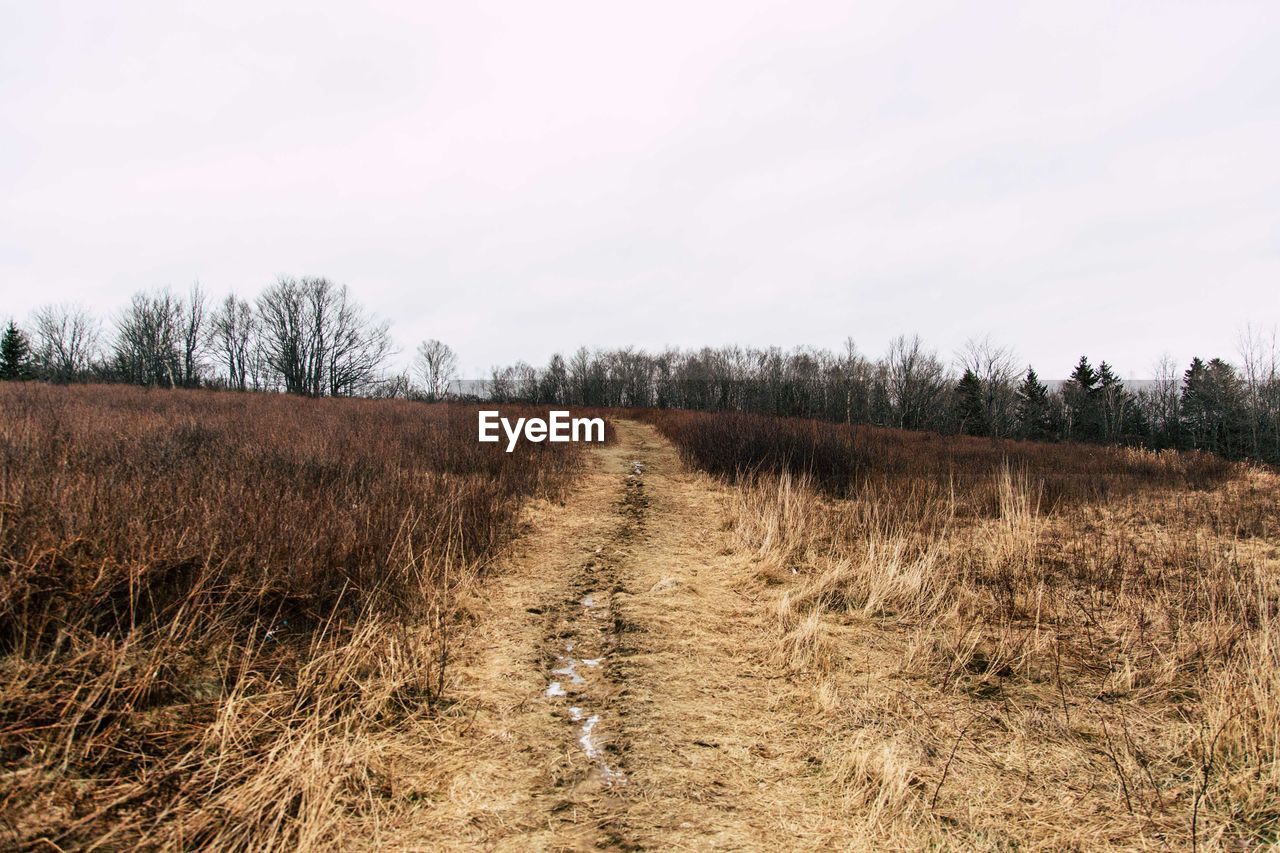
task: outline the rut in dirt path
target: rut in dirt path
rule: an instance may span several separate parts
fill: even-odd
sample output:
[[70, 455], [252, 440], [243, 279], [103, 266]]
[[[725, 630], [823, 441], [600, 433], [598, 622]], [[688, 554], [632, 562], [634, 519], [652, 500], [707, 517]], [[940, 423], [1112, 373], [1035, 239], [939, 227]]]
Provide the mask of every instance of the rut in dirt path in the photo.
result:
[[[644, 480], [645, 465], [641, 459], [633, 459], [624, 480], [623, 496], [617, 503], [617, 522], [607, 542], [597, 546], [570, 583], [569, 598], [548, 612], [547, 640], [548, 682], [544, 696], [561, 703], [561, 711], [577, 744], [581, 761], [595, 768], [598, 781], [613, 798], [625, 796], [629, 781], [627, 773], [626, 687], [620, 662], [630, 651], [621, 638], [635, 627], [628, 624], [617, 602], [617, 595], [629, 593], [624, 581], [630, 551], [644, 539], [648, 504]], [[608, 808], [596, 821], [604, 835], [597, 842], [628, 847], [625, 821], [619, 817], [626, 809]]]

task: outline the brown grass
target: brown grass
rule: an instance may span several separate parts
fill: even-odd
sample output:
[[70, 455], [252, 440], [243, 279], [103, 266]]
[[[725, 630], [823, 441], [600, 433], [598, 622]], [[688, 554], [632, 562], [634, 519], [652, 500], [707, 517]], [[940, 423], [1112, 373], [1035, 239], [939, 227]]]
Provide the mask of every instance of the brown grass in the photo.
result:
[[1006, 463], [1014, 470], [1026, 471], [1036, 483], [1040, 505], [1048, 513], [1085, 502], [1103, 501], [1138, 491], [1163, 490], [1181, 492], [1210, 490], [1232, 475], [1236, 468], [1222, 457], [1200, 452], [1166, 453], [1084, 444], [1054, 444], [963, 436], [944, 436], [936, 433], [734, 413], [710, 413], [673, 410], [647, 410], [639, 413], [676, 445], [686, 462], [703, 471], [734, 478], [786, 471], [805, 478], [820, 491], [838, 497], [861, 493], [869, 488], [888, 489], [900, 498], [882, 509], [915, 514], [914, 502], [944, 490], [962, 514], [993, 516], [1000, 510], [1000, 492], [989, 475], [995, 464]]
[[[781, 454], [758, 453], [752, 466], [705, 465], [740, 482], [732, 518], [739, 546], [756, 555], [762, 578], [777, 588], [778, 663], [814, 679], [815, 713], [828, 721], [823, 765], [836, 776], [868, 837], [898, 846], [1033, 847], [1043, 849], [1164, 846], [1207, 849], [1276, 844], [1280, 834], [1280, 479], [1272, 472], [1202, 457], [1113, 449], [1082, 456], [1071, 446], [1000, 445], [934, 437], [918, 439], [924, 458], [867, 453], [848, 484], [815, 483], [804, 465], [780, 464]], [[715, 425], [674, 413], [656, 419], [668, 437], [706, 445]], [[799, 429], [753, 419], [765, 432], [737, 444], [776, 448], [773, 435]], [[681, 446], [686, 458], [698, 463], [701, 452]]]
[[570, 445], [523, 445], [513, 454], [476, 442], [473, 407], [94, 387], [5, 386], [0, 387], [0, 768], [0, 847], [136, 846], [283, 849], [342, 843], [340, 816], [373, 812], [387, 785], [375, 732], [402, 725], [442, 702], [455, 600], [513, 533], [521, 501], [529, 496], [555, 497], [577, 467], [578, 455]]

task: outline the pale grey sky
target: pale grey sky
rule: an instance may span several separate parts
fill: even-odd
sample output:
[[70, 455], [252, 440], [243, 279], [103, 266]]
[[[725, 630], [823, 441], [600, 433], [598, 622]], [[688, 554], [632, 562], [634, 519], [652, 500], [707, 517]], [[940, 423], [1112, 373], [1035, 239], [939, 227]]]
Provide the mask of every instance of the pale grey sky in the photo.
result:
[[1248, 321], [1270, 327], [1280, 315], [1280, 2], [756, 2], [332, 3], [0, 2], [0, 315], [22, 318], [44, 301], [80, 301], [107, 317], [137, 289], [201, 281], [211, 293], [253, 295], [280, 274], [326, 276], [348, 284], [368, 307], [390, 320], [405, 357], [424, 336], [450, 342], [471, 376], [518, 357], [540, 364], [553, 350], [596, 345], [806, 344], [837, 347], [847, 335], [874, 355], [898, 332], [916, 332], [946, 355], [968, 337], [989, 333], [1049, 376], [1064, 376], [1081, 352], [1111, 361], [1125, 376], [1145, 376], [1160, 353], [1234, 356], [1236, 332]]

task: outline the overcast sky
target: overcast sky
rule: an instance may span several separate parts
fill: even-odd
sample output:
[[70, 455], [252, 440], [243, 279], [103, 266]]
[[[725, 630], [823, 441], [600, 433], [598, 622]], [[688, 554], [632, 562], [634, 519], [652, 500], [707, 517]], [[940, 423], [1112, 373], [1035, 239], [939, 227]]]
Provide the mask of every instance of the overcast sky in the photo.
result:
[[450, 342], [470, 376], [519, 357], [535, 363], [581, 345], [799, 344], [838, 347], [848, 335], [873, 356], [898, 332], [917, 332], [946, 356], [968, 337], [989, 333], [1049, 377], [1064, 377], [1080, 353], [1111, 361], [1125, 377], [1146, 377], [1157, 356], [1234, 355], [1237, 332], [1248, 322], [1271, 328], [1280, 311], [1280, 2], [1122, 3], [648, 2], [107, 3], [0, 0], [0, 315], [22, 319], [42, 302], [80, 301], [108, 318], [136, 289], [201, 282], [211, 293], [253, 295], [280, 275], [323, 275], [349, 285], [366, 306], [390, 320], [404, 359], [425, 336]]

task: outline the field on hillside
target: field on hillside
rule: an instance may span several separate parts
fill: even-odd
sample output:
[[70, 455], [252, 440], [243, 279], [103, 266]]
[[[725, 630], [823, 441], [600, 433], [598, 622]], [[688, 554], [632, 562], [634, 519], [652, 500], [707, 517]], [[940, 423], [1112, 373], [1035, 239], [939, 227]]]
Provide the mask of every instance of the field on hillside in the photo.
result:
[[[691, 464], [736, 484], [731, 520], [737, 542], [757, 559], [760, 579], [773, 588], [778, 662], [814, 684], [816, 711], [829, 721], [826, 761], [852, 768], [846, 781], [866, 832], [887, 842], [1096, 848], [1101, 846], [1250, 847], [1280, 841], [1280, 481], [1275, 473], [1202, 455], [984, 440], [752, 416], [651, 412], [647, 416]], [[877, 665], [867, 663], [869, 646], [883, 650]]]
[[479, 444], [475, 406], [0, 382], [0, 847], [22, 849], [1100, 849], [1248, 849], [1280, 842], [1280, 484], [1276, 472], [1203, 454], [997, 441], [758, 416], [661, 410], [613, 412], [608, 446]]
[[519, 508], [528, 497], [558, 497], [581, 461], [576, 446], [523, 444], [514, 454], [475, 441], [475, 407], [383, 401], [311, 400], [280, 396], [2, 383], [0, 392], [0, 847], [133, 846], [283, 848], [323, 844], [343, 812], [361, 812], [378, 796], [375, 733], [430, 711], [441, 695], [449, 660], [453, 602], [516, 532]]

